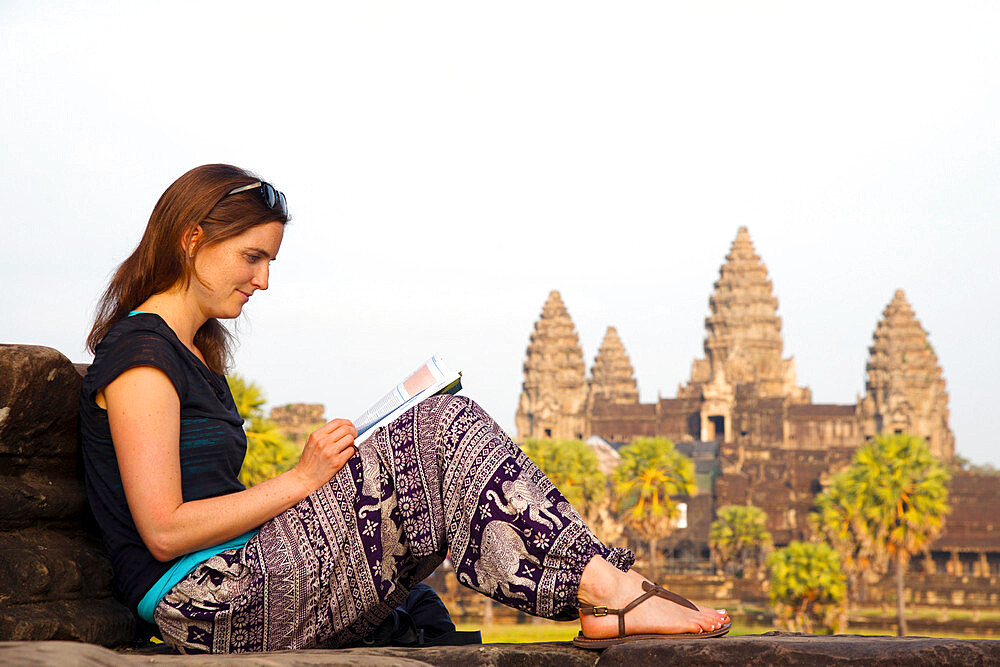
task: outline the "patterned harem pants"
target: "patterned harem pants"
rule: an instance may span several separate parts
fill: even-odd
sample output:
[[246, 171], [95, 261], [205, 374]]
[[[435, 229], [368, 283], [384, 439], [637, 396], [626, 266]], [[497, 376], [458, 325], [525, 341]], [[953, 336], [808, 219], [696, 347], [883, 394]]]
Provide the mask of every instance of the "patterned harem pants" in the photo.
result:
[[371, 633], [406, 597], [410, 586], [431, 574], [449, 552], [459, 582], [500, 602], [538, 616], [566, 620], [576, 618], [577, 591], [583, 568], [597, 554], [626, 571], [635, 559], [630, 551], [605, 547], [586, 526], [574, 508], [504, 432], [476, 403], [465, 397], [446, 396], [429, 398], [374, 434], [328, 484], [262, 526], [244, 547], [213, 556], [175, 586], [156, 608], [154, 616], [165, 642], [184, 652], [247, 652], [352, 645]]

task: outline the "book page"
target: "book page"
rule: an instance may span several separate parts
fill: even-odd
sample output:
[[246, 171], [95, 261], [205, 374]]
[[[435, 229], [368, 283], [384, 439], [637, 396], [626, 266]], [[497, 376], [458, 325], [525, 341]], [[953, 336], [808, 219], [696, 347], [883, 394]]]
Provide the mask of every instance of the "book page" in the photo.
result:
[[425, 363], [406, 379], [403, 383], [404, 390], [410, 396], [415, 395], [433, 384], [436, 380], [427, 363]]
[[459, 379], [461, 374], [450, 370], [439, 355], [434, 355], [386, 394], [354, 421], [359, 435], [359, 442], [364, 439], [362, 435], [373, 428], [389, 421], [407, 408], [416, 404], [425, 397], [433, 394], [453, 384]]

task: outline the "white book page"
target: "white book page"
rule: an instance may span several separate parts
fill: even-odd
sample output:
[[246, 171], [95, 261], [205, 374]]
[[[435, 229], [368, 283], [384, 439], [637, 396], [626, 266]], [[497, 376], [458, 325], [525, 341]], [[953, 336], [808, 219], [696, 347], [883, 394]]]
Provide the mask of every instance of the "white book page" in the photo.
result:
[[460, 375], [450, 370], [439, 355], [434, 355], [381, 398], [353, 422], [359, 433], [358, 443], [367, 438], [360, 437], [378, 426], [389, 422], [408, 408], [416, 404], [425, 397], [439, 391]]

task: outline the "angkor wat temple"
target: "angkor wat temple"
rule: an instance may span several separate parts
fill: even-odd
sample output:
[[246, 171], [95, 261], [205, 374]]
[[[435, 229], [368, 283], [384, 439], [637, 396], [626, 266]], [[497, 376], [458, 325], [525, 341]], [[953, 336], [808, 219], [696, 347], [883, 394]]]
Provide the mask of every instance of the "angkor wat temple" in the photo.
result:
[[[694, 359], [689, 380], [678, 388], [676, 397], [641, 404], [632, 364], [615, 328], [609, 327], [588, 376], [577, 332], [557, 290], [550, 293], [531, 335], [524, 364], [524, 383], [516, 418], [517, 438], [602, 439], [614, 447], [640, 436], [665, 436], [695, 460], [700, 492], [688, 501], [687, 527], [674, 532], [671, 549], [700, 558], [707, 553], [708, 530], [716, 508], [729, 504], [752, 504], [765, 510], [776, 545], [810, 537], [807, 516], [827, 476], [846, 465], [859, 445], [879, 433], [909, 433], [925, 437], [933, 453], [948, 465], [953, 461], [956, 443], [949, 427], [948, 396], [938, 359], [902, 290], [896, 290], [875, 330], [866, 368], [865, 395], [853, 404], [813, 404], [810, 389], [798, 385], [794, 360], [784, 357], [778, 304], [764, 264], [754, 250], [747, 228], [741, 226], [722, 267], [709, 302], [703, 358]], [[952, 511], [946, 528], [920, 566], [925, 572], [1000, 577], [1000, 477], [956, 471], [951, 486]]]

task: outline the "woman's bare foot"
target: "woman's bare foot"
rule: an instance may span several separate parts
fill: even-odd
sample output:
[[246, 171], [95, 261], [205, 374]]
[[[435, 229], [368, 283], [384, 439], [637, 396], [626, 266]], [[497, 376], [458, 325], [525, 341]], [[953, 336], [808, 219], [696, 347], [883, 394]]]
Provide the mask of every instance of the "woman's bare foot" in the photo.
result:
[[[702, 612], [720, 616], [724, 618], [722, 625], [731, 621], [730, 617], [725, 609], [715, 609], [710, 607], [706, 607], [693, 601], [691, 602]], [[626, 574], [626, 575], [636, 579], [641, 590], [642, 582], [650, 580], [631, 568]]]
[[[699, 606], [697, 611], [655, 596], [644, 601], [625, 615], [625, 634], [672, 634], [710, 632], [718, 629], [730, 621], [724, 610], [716, 610]], [[642, 583], [647, 580], [634, 571], [622, 572], [599, 556], [595, 556], [584, 569], [577, 596], [582, 605], [591, 606], [601, 605], [621, 609], [643, 594]], [[598, 639], [617, 637], [619, 632], [618, 615], [610, 614], [605, 616], [581, 615], [582, 634], [587, 638]]]

